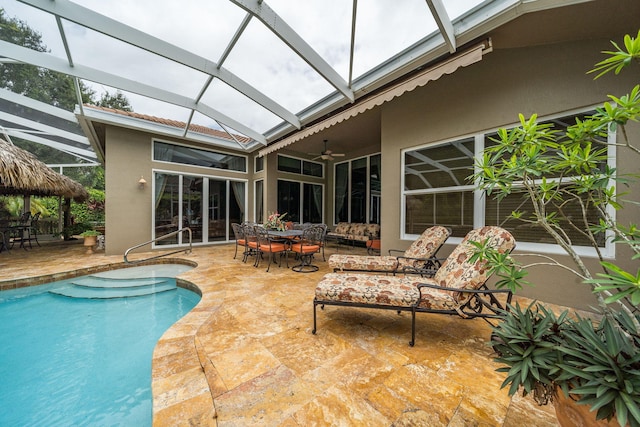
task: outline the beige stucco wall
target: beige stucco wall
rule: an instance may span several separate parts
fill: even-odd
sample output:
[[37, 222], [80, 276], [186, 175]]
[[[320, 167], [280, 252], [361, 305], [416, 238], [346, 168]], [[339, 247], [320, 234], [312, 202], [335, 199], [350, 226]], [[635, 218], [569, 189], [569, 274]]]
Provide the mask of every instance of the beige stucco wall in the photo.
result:
[[[123, 128], [107, 127], [106, 132], [106, 138], [108, 142], [105, 155], [105, 181], [106, 185], [105, 222], [106, 252], [111, 255], [122, 254], [127, 248], [146, 241], [150, 239], [152, 219], [151, 213], [152, 195], [151, 184], [152, 180], [151, 167], [151, 139], [149, 135], [139, 132], [133, 132]], [[138, 182], [141, 176], [146, 180], [147, 184], [144, 189], [139, 189]]]
[[[407, 247], [409, 242], [400, 240], [401, 150], [511, 125], [518, 121], [518, 112], [528, 116], [535, 112], [541, 117], [588, 107], [603, 103], [608, 93], [626, 94], [637, 81], [637, 75], [630, 73], [618, 77], [607, 76], [595, 81], [584, 73], [602, 58], [599, 52], [610, 47], [608, 38], [574, 43], [568, 43], [517, 49], [499, 49], [499, 40], [494, 41], [497, 48], [479, 63], [455, 72], [382, 106], [382, 171], [384, 178], [382, 185], [382, 230], [383, 252], [392, 247]], [[537, 286], [523, 290], [520, 294], [586, 309], [595, 302], [587, 287], [565, 272], [540, 268], [531, 270], [531, 280]], [[639, 157], [619, 156], [619, 167], [637, 172]], [[638, 220], [637, 210], [633, 208], [619, 216], [622, 222], [635, 215]], [[638, 126], [629, 132], [639, 141]], [[446, 254], [454, 247], [448, 244], [441, 253]], [[566, 257], [559, 257], [563, 262], [570, 263]], [[637, 198], [639, 190], [632, 189]]]
[[[252, 173], [254, 169], [252, 156], [231, 150], [215, 150], [247, 156], [248, 173], [230, 171], [152, 161], [152, 147], [153, 135], [146, 133], [107, 125], [106, 133], [105, 168], [106, 194], [105, 225], [106, 253], [112, 255], [123, 254], [127, 248], [149, 241], [152, 237], [153, 170], [157, 170], [184, 173], [199, 176], [230, 178], [246, 181], [247, 199], [248, 203], [246, 215], [249, 219], [253, 214], [253, 189]], [[156, 139], [168, 143], [186, 144], [182, 141], [162, 137]], [[143, 190], [139, 188], [138, 182], [142, 175], [147, 182]], [[200, 148], [206, 148], [190, 142], [188, 145]]]
[[[529, 31], [518, 21], [513, 21], [511, 31], [500, 31], [492, 35], [494, 50], [478, 63], [445, 76], [379, 107], [381, 115], [380, 141], [359, 141], [343, 160], [349, 160], [378, 152], [382, 152], [382, 253], [391, 248], [403, 249], [409, 246], [410, 241], [401, 239], [401, 150], [449, 140], [516, 124], [519, 112], [527, 116], [536, 113], [541, 117], [591, 108], [607, 100], [607, 94], [626, 94], [637, 81], [637, 75], [626, 71], [620, 76], [608, 75], [596, 81], [584, 73], [602, 58], [601, 51], [610, 49], [610, 39], [620, 39], [623, 30], [612, 25], [583, 26], [581, 40], [549, 44], [540, 43], [530, 47], [514, 47], [525, 38], [523, 31]], [[269, 154], [264, 161], [265, 171], [254, 175], [254, 157], [248, 156], [248, 174], [223, 171], [205, 172], [202, 168], [151, 162], [151, 134], [107, 126], [106, 168], [107, 202], [106, 207], [107, 251], [111, 254], [123, 253], [126, 248], [150, 239], [152, 224], [152, 169], [171, 170], [204, 175], [246, 179], [248, 196], [247, 219], [253, 220], [254, 178], [265, 178], [264, 201], [265, 213], [277, 210], [277, 178], [299, 180], [300, 176], [277, 172], [277, 153]], [[523, 290], [521, 294], [587, 310], [594, 300], [587, 287], [565, 271], [533, 270], [529, 279], [537, 286]], [[325, 171], [325, 223], [333, 225], [333, 163], [329, 162]], [[638, 158], [618, 152], [618, 168], [638, 173]], [[620, 223], [639, 222], [638, 208], [632, 207], [619, 214]], [[628, 265], [629, 251], [619, 248], [617, 262]], [[640, 141], [640, 130], [637, 125], [628, 129], [630, 138]], [[136, 184], [142, 174], [149, 183], [142, 191]], [[293, 147], [280, 153], [303, 158]], [[630, 188], [630, 198], [639, 199], [640, 188]], [[449, 243], [439, 255], [446, 255], [454, 246]], [[351, 124], [347, 121], [335, 126], [332, 130]], [[570, 264], [568, 258], [559, 256], [560, 261]], [[323, 181], [304, 177], [309, 183]], [[596, 267], [596, 260], [589, 260], [590, 266]], [[597, 30], [598, 36], [590, 33], [590, 28]]]

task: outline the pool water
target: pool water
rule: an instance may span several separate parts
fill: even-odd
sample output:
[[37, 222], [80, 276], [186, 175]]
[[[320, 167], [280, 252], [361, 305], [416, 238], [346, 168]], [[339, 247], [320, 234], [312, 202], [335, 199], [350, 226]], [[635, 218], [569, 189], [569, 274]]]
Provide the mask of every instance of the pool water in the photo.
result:
[[[68, 281], [0, 293], [0, 426], [150, 426], [152, 421], [151, 368], [152, 353], [157, 341], [166, 330], [195, 306], [200, 298], [197, 294], [181, 288], [141, 296], [103, 299], [71, 298], [48, 292], [70, 287]], [[111, 272], [118, 279], [125, 279], [127, 274], [133, 274], [135, 268]], [[135, 276], [159, 277], [147, 271]]]

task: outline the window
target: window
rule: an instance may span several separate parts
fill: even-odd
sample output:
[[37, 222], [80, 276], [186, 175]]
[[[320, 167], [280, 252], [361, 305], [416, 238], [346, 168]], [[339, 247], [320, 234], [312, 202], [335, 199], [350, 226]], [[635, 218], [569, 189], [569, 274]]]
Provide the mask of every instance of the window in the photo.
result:
[[247, 160], [246, 156], [242, 156], [206, 150], [156, 141], [154, 141], [153, 150], [153, 160], [190, 165], [200, 166], [209, 168], [229, 170], [243, 172], [247, 172]]
[[[403, 229], [405, 237], [412, 238], [433, 225], [442, 225], [452, 228], [452, 237], [463, 238], [471, 229], [485, 225], [498, 225], [511, 231], [521, 247], [529, 245], [530, 249], [554, 251], [550, 244], [556, 245], [541, 228], [509, 217], [513, 210], [532, 212], [529, 201], [517, 189], [509, 196], [499, 201], [493, 197], [487, 197], [467, 179], [473, 174], [474, 156], [479, 155], [485, 147], [492, 143], [491, 138], [495, 137], [495, 133], [488, 133], [440, 144], [436, 144], [403, 151]], [[551, 119], [547, 122], [553, 122], [555, 129], [561, 132], [574, 123], [576, 117], [582, 118], [593, 112], [587, 112]], [[587, 243], [579, 230], [570, 230], [568, 226], [565, 230], [569, 235], [576, 247], [585, 246], [585, 255]], [[571, 213], [572, 204], [566, 204], [562, 210]], [[600, 236], [602, 248], [606, 247], [605, 235]], [[594, 209], [590, 214], [595, 219], [598, 214]], [[576, 213], [578, 206], [574, 203]], [[610, 157], [614, 154], [610, 150]]]
[[334, 185], [335, 202], [334, 209], [334, 223], [342, 222], [375, 223], [380, 223], [381, 163], [381, 154], [371, 155], [345, 162], [335, 164], [334, 169], [335, 178]]
[[283, 155], [278, 155], [278, 171], [322, 178], [324, 175], [324, 165], [321, 163], [308, 161]]
[[264, 157], [262, 156], [256, 156], [255, 159], [255, 169], [254, 169], [256, 173], [264, 170]]
[[303, 223], [307, 222], [316, 223], [323, 223], [323, 186], [319, 184], [305, 183], [283, 180], [278, 180], [278, 198], [277, 209], [279, 213], [287, 213], [286, 220], [296, 223]]
[[473, 173], [474, 157], [474, 138], [468, 138], [447, 144], [422, 148], [404, 152], [405, 219], [404, 232], [409, 235], [419, 235], [425, 229], [434, 225], [440, 225], [452, 228], [452, 237], [463, 237], [473, 228], [473, 185], [469, 185], [466, 178]]

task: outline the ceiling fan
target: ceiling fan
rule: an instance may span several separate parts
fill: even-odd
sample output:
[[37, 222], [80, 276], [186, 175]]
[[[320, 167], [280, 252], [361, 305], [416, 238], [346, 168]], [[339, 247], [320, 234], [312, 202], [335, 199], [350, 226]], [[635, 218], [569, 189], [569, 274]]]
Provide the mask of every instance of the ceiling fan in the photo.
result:
[[[334, 160], [334, 157], [343, 157], [346, 155], [342, 153], [334, 153], [331, 149], [330, 151], [327, 147], [328, 140], [324, 139], [324, 150], [317, 156], [312, 159], [313, 160], [321, 159], [324, 160]], [[311, 154], [316, 154], [314, 153], [308, 153]]]

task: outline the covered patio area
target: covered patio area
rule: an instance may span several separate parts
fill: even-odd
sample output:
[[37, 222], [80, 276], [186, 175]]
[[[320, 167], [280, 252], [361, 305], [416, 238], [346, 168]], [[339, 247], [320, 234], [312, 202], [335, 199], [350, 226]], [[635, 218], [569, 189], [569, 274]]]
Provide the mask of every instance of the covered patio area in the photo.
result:
[[[198, 425], [203, 426], [306, 426], [312, 425], [375, 426], [557, 426], [552, 407], [538, 407], [532, 400], [519, 397], [509, 398], [505, 390], [499, 390], [504, 374], [496, 373], [491, 351], [487, 345], [490, 329], [484, 321], [420, 313], [417, 317], [416, 347], [409, 347], [410, 316], [389, 311], [328, 307], [318, 315], [318, 335], [311, 334], [314, 286], [329, 269], [327, 262], [317, 259], [318, 273], [298, 274], [286, 268], [271, 268], [270, 272], [233, 258], [235, 244], [195, 248], [190, 255], [173, 255], [199, 264], [196, 268], [178, 277], [197, 286], [203, 293], [202, 301], [163, 335], [154, 352], [153, 364], [154, 426]], [[0, 254], [0, 290], [40, 282], [39, 276], [63, 278], [76, 269], [93, 271], [122, 263], [122, 256], [86, 255], [83, 245], [79, 242], [49, 242], [28, 252], [16, 251]], [[364, 248], [347, 249], [341, 246], [340, 251], [365, 252]], [[332, 244], [326, 256], [337, 250]]]

